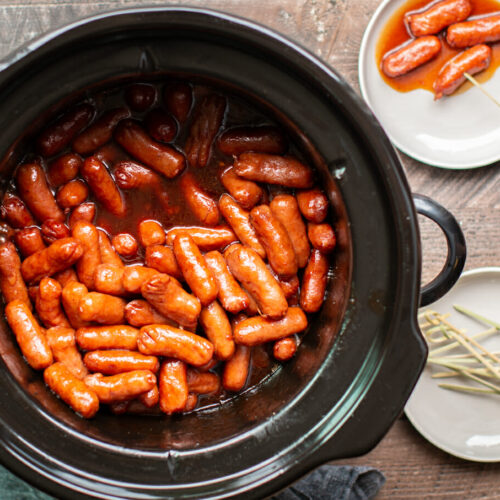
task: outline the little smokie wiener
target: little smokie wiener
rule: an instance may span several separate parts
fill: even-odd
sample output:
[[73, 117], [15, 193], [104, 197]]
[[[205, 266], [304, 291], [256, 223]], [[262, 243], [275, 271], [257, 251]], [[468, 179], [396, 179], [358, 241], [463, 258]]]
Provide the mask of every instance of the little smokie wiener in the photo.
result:
[[[415, 86], [425, 88], [427, 77], [422, 73], [428, 66], [428, 74], [432, 76], [431, 88], [437, 101], [444, 96], [453, 94], [466, 80], [466, 74], [473, 75], [489, 68], [493, 56], [491, 48], [488, 44], [500, 41], [500, 13], [491, 11], [492, 7], [498, 10], [499, 6], [487, 6], [475, 0], [438, 0], [423, 5], [418, 1], [418, 9], [412, 10], [411, 5], [416, 4], [411, 0], [400, 22], [405, 26], [408, 39], [400, 45], [393, 47], [382, 56], [380, 68], [384, 75], [390, 79], [403, 79], [408, 77], [418, 69], [423, 69], [415, 79]], [[388, 39], [396, 34], [396, 27], [391, 27], [392, 19], [387, 26], [388, 32], [382, 35]]]
[[170, 82], [166, 85], [139, 83], [104, 90], [56, 117], [46, 125], [16, 170], [0, 205], [5, 235], [0, 246], [0, 287], [5, 303], [5, 316], [27, 364], [42, 372], [47, 386], [82, 417], [91, 418], [102, 408], [115, 413], [169, 414], [186, 412], [223, 400], [258, 383], [276, 367], [294, 357], [313, 314], [319, 311], [325, 299], [330, 267], [335, 258], [336, 237], [327, 196], [321, 190], [316, 172], [301, 159], [283, 130], [239, 98], [190, 82]]

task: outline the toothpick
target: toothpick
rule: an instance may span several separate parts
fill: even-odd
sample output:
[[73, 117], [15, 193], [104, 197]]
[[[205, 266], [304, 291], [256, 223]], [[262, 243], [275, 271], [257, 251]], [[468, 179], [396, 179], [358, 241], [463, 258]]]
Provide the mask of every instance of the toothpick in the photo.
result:
[[[460, 376], [460, 372], [453, 370], [455, 371], [437, 372], [431, 375], [431, 378], [436, 379], [448, 378], [452, 378]], [[493, 375], [485, 368], [479, 368], [475, 369], [467, 369], [468, 372], [476, 375], [488, 378], [493, 378]]]
[[[444, 352], [451, 350], [459, 346], [459, 342], [453, 342], [448, 345], [434, 349], [430, 351], [429, 356], [433, 357]], [[494, 326], [484, 331], [471, 336], [471, 338], [477, 339], [497, 332], [498, 331]]]
[[466, 72], [465, 71], [464, 76], [484, 94], [490, 99], [498, 106], [500, 107], [500, 103], [485, 89], [483, 87], [476, 79]]
[[[462, 331], [458, 329], [445, 319], [441, 320], [449, 329], [451, 334], [453, 332], [462, 337], [466, 341], [471, 344], [495, 362], [500, 364], [500, 358], [489, 351], [471, 337], [470, 337]], [[467, 348], [471, 353], [496, 375], [497, 378], [500, 378], [500, 373], [497, 368], [494, 368], [487, 363], [485, 359], [481, 359], [477, 355], [473, 354], [469, 348]], [[458, 340], [458, 337], [455, 337], [455, 340]]]
[[455, 304], [454, 306], [453, 304], [454, 309], [461, 313], [470, 317], [478, 321], [485, 323], [494, 327], [498, 330], [500, 330], [500, 323], [498, 323], [494, 321], [483, 316], [473, 312], [461, 306]]
[[498, 394], [497, 392], [493, 390], [480, 388], [469, 386], [451, 384], [441, 383], [443, 384], [439, 384], [439, 387], [451, 390], [462, 392], [468, 392], [486, 394]]

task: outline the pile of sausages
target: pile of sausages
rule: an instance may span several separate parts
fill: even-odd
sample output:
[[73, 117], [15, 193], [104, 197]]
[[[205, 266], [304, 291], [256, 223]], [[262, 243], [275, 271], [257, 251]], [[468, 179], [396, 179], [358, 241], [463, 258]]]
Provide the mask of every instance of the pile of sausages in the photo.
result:
[[406, 13], [404, 19], [408, 31], [412, 39], [383, 56], [382, 71], [389, 77], [394, 78], [405, 74], [433, 59], [440, 53], [442, 46], [442, 41], [437, 35], [445, 29], [444, 37], [446, 41], [452, 48], [465, 49], [447, 62], [441, 69], [433, 85], [435, 99], [439, 99], [444, 95], [450, 95], [461, 85], [465, 82], [464, 72], [473, 75], [488, 68], [491, 61], [491, 48], [485, 44], [500, 41], [500, 13], [489, 14], [485, 16], [468, 18], [473, 10], [469, 0], [443, 0], [432, 3], [420, 10]]
[[[157, 86], [135, 83], [124, 90], [126, 106], [99, 112], [92, 102], [81, 103], [49, 124], [36, 140], [37, 157], [18, 166], [1, 206], [6, 239], [0, 246], [0, 287], [6, 304], [5, 315], [25, 359], [33, 369], [42, 370], [46, 384], [77, 413], [86, 418], [94, 417], [101, 404], [108, 404], [113, 412], [161, 412], [169, 414], [194, 410], [199, 394], [242, 391], [248, 380], [252, 350], [270, 342], [276, 361], [291, 360], [298, 346], [297, 334], [307, 329], [308, 314], [317, 312], [323, 304], [331, 258], [336, 242], [333, 226], [325, 222], [329, 209], [328, 197], [315, 186], [315, 172], [296, 158], [284, 155], [288, 143], [280, 129], [270, 125], [224, 128], [227, 98], [213, 92], [194, 99], [192, 86], [181, 82], [165, 87], [162, 107], [150, 108], [159, 101]], [[97, 210], [126, 220], [129, 208], [124, 190], [149, 189], [166, 211], [173, 208], [161, 188], [169, 182], [179, 182], [183, 207], [199, 221], [199, 225], [164, 227], [160, 221], [144, 218], [132, 232], [111, 235], [95, 224]], [[220, 181], [225, 191], [217, 200], [196, 181], [195, 170], [206, 167], [215, 150], [233, 159], [220, 170]], [[110, 141], [129, 157], [112, 165], [106, 156]], [[185, 130], [183, 147], [171, 144]]]

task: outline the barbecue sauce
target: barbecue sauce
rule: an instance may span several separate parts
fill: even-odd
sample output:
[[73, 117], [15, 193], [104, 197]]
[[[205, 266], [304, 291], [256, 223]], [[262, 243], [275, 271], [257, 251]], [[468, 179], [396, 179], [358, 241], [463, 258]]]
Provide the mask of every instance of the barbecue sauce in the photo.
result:
[[[384, 55], [412, 38], [407, 29], [403, 18], [407, 12], [425, 9], [431, 3], [427, 0], [409, 0], [396, 10], [382, 30], [376, 45], [376, 62], [381, 76], [386, 83], [394, 89], [400, 92], [408, 92], [419, 88], [433, 92], [433, 84], [439, 72], [444, 65], [448, 61], [464, 50], [450, 47], [446, 41], [445, 30], [438, 35], [442, 43], [442, 50], [436, 58], [406, 74], [395, 78], [391, 78], [385, 75], [381, 69], [381, 65]], [[471, 0], [472, 10], [470, 17], [495, 13], [500, 11], [500, 3], [495, 0]], [[500, 64], [500, 43], [491, 44], [492, 52], [492, 60], [489, 68], [474, 76], [481, 84], [491, 78]], [[455, 93], [461, 93], [472, 87], [471, 82], [466, 82]]]

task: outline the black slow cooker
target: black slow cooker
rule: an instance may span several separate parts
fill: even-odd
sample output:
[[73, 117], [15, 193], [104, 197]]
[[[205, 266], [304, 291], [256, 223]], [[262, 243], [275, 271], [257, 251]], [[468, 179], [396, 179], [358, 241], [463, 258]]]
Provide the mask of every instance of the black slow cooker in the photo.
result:
[[311, 164], [315, 164], [337, 217], [338, 247], [326, 302], [307, 333], [295, 359], [269, 377], [260, 386], [223, 405], [180, 417], [155, 418], [101, 415], [87, 422], [78, 417], [47, 389], [39, 375], [24, 363], [3, 318], [0, 327], [1, 364], [0, 369], [0, 458], [7, 467], [40, 488], [62, 498], [219, 498], [240, 495], [259, 498], [277, 491], [325, 461], [366, 453], [382, 438], [401, 411], [423, 367], [427, 351], [416, 322], [417, 307], [442, 295], [458, 278], [466, 256], [462, 233], [452, 217], [428, 198], [416, 197], [418, 210], [437, 220], [447, 234], [449, 249], [447, 264], [439, 277], [420, 294], [421, 251], [415, 205], [396, 152], [371, 112], [338, 74], [301, 47], [263, 27], [235, 17], [201, 9], [169, 7], [127, 10], [102, 14], [55, 31], [20, 49], [7, 61], [0, 75], [0, 154], [4, 188], [29, 136], [43, 124], [39, 117], [48, 116], [92, 89], [118, 80], [163, 78], [169, 74], [213, 82], [264, 106], [293, 135]]

